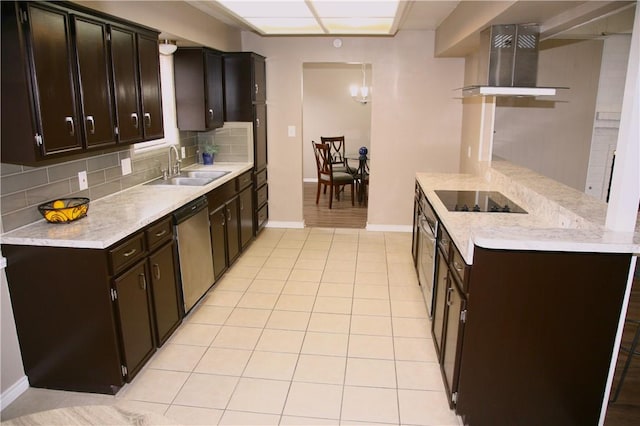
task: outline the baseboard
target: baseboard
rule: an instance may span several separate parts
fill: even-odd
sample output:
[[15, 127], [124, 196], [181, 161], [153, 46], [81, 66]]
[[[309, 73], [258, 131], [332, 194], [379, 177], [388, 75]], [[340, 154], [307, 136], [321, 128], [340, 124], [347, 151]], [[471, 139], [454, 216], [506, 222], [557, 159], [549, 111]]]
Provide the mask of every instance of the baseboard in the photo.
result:
[[317, 183], [318, 181], [318, 179], [316, 178], [304, 178], [303, 181], [305, 183]]
[[270, 228], [291, 228], [300, 229], [305, 227], [305, 225], [304, 221], [300, 222], [296, 222], [276, 221], [268, 220], [268, 221], [265, 226], [265, 227]]
[[23, 376], [6, 390], [1, 394], [0, 399], [1, 410], [3, 410], [13, 402], [23, 393], [29, 388], [29, 384], [27, 376]]
[[365, 230], [369, 231], [382, 232], [405, 232], [409, 233], [413, 232], [413, 227], [410, 225], [383, 225], [371, 224], [367, 223]]

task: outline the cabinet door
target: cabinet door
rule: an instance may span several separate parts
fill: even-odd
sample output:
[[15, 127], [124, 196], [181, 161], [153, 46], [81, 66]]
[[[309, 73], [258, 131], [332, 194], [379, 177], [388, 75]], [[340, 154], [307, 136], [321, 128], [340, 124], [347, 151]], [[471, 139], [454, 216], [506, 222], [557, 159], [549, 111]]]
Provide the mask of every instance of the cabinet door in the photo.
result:
[[442, 358], [443, 340], [443, 336], [445, 324], [445, 312], [447, 300], [447, 293], [449, 277], [448, 267], [446, 261], [438, 250], [436, 257], [438, 258], [437, 264], [435, 288], [434, 289], [435, 293], [434, 300], [432, 329], [433, 339], [440, 362]]
[[144, 261], [142, 261], [114, 280], [114, 286], [117, 293], [116, 304], [122, 342], [122, 349], [125, 366], [127, 367], [127, 380], [130, 381], [147, 359], [155, 351], [152, 328], [148, 292], [148, 281]]
[[231, 265], [237, 258], [240, 252], [240, 240], [239, 197], [237, 196], [226, 203], [227, 223], [227, 243], [228, 265]]
[[80, 124], [78, 121], [78, 111], [75, 95], [75, 77], [72, 63], [73, 59], [69, 16], [64, 12], [47, 8], [40, 3], [27, 2], [30, 26], [30, 40], [32, 49], [33, 75], [37, 121], [41, 130], [42, 144], [41, 148], [43, 156], [65, 152], [69, 153], [83, 149]]
[[128, 144], [142, 141], [143, 137], [139, 79], [137, 70], [136, 39], [135, 32], [122, 28], [111, 27], [111, 45], [112, 65], [114, 80], [114, 88], [116, 111], [119, 139], [119, 143]]
[[254, 102], [262, 103], [266, 102], [266, 76], [265, 63], [264, 59], [259, 57], [253, 56], [252, 59], [254, 86], [253, 98]]
[[218, 280], [226, 270], [227, 266], [226, 223], [226, 205], [221, 205], [210, 213], [210, 226], [214, 273], [215, 279]]
[[81, 104], [83, 122], [81, 127], [88, 147], [101, 146], [115, 143], [115, 124], [112, 101], [107, 42], [107, 29], [105, 24], [81, 17], [73, 17], [76, 34], [75, 42], [77, 57], [78, 71], [82, 100]]
[[447, 306], [446, 325], [444, 335], [444, 353], [442, 357], [442, 364], [446, 386], [448, 393], [450, 406], [453, 407], [452, 393], [457, 392], [460, 346], [462, 341], [464, 324], [462, 320], [461, 315], [466, 303], [452, 277], [449, 281], [449, 286], [447, 290], [446, 302]]
[[254, 167], [256, 171], [259, 171], [266, 167], [268, 162], [267, 155], [267, 137], [266, 118], [267, 112], [265, 104], [256, 104], [254, 108], [255, 117], [254, 122]]
[[142, 119], [144, 135], [145, 140], [158, 139], [164, 137], [162, 108], [161, 87], [159, 69], [159, 56], [158, 43], [157, 39], [142, 34], [138, 34], [137, 40], [138, 46], [138, 58], [142, 99], [142, 105], [143, 115]]
[[206, 121], [208, 129], [212, 129], [222, 127], [224, 123], [224, 110], [222, 64], [222, 56], [216, 52], [206, 51], [205, 56], [206, 78]]
[[253, 236], [253, 210], [254, 212], [253, 204], [252, 187], [250, 186], [242, 191], [239, 196], [240, 206], [240, 230], [241, 246], [243, 250], [251, 240]]
[[180, 312], [177, 289], [177, 284], [174, 253], [174, 243], [170, 242], [148, 257], [151, 279], [151, 287], [155, 321], [156, 339], [159, 347], [163, 344], [180, 321]]

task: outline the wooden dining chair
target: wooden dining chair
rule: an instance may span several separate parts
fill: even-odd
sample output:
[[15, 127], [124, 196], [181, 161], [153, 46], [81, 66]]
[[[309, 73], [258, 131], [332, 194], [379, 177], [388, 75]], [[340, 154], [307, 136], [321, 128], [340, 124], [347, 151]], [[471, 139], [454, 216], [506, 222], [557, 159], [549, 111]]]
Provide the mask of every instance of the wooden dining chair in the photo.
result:
[[351, 174], [355, 173], [356, 170], [348, 166], [345, 156], [345, 136], [325, 137], [321, 136], [321, 142], [329, 144], [330, 146], [331, 161], [333, 166], [333, 171], [346, 172]]
[[355, 201], [354, 186], [355, 180], [354, 176], [349, 173], [333, 170], [333, 165], [331, 159], [330, 145], [325, 143], [315, 143], [314, 141], [313, 145], [317, 168], [318, 182], [316, 200], [316, 204], [318, 204], [322, 185], [330, 188], [329, 207], [331, 210], [334, 194], [339, 194], [339, 189], [347, 185], [351, 186], [351, 198], [352, 206], [355, 205]]

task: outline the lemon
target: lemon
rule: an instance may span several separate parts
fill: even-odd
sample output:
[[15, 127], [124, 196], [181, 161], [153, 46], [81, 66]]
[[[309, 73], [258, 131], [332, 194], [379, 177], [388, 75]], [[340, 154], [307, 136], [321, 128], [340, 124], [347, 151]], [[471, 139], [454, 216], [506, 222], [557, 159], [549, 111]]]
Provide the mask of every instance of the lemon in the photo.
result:
[[63, 208], [65, 207], [65, 203], [64, 202], [60, 200], [57, 200], [53, 202], [52, 207], [55, 209]]

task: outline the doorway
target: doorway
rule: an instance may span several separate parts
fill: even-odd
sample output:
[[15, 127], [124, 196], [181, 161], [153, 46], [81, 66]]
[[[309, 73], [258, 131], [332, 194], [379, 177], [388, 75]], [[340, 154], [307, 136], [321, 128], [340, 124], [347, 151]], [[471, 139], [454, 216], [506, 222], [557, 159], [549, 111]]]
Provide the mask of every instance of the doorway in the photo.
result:
[[[339, 199], [334, 199], [332, 209], [328, 207], [329, 191], [321, 193], [318, 204], [315, 203], [317, 187], [317, 169], [311, 141], [320, 142], [320, 136], [345, 136], [345, 155], [350, 156], [357, 155], [360, 147], [366, 147], [370, 153], [371, 115], [371, 102], [361, 103], [352, 98], [350, 91], [352, 85], [362, 86], [364, 77], [365, 84], [370, 87], [372, 79], [372, 68], [370, 64], [354, 63], [303, 63], [303, 115], [302, 127], [303, 159], [303, 215], [306, 226], [338, 228], [366, 228], [368, 202], [365, 197], [360, 203], [356, 195], [355, 207], [351, 205], [351, 197], [349, 186], [339, 195]], [[357, 167], [358, 160], [349, 160], [349, 166]]]

